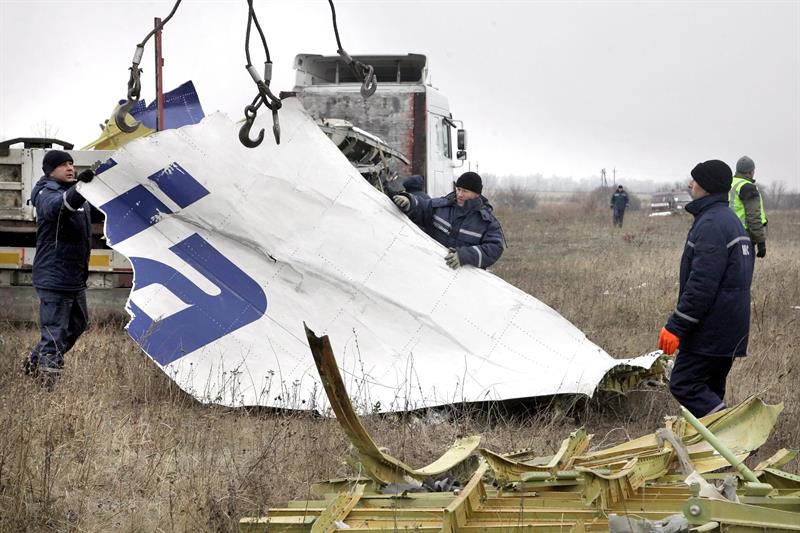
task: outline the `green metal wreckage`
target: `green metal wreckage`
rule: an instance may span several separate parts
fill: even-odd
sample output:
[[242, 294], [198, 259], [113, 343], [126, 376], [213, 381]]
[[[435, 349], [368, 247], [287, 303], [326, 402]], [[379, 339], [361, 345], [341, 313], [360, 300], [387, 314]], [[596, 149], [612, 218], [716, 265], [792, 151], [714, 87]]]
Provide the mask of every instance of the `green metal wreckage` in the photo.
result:
[[[609, 448], [588, 452], [591, 436], [582, 429], [570, 433], [554, 456], [538, 456], [531, 449], [502, 454], [481, 447], [478, 435], [457, 440], [439, 459], [422, 468], [412, 468], [380, 449], [362, 425], [348, 397], [327, 336], [319, 338], [307, 328], [307, 336], [320, 377], [335, 415], [354, 446], [349, 461], [359, 476], [316, 483], [311, 492], [320, 499], [290, 501], [286, 507], [270, 509], [267, 516], [244, 518], [240, 521], [240, 532], [330, 532], [340, 530], [364, 532], [407, 531], [476, 532], [578, 532], [605, 531], [635, 533], [658, 532], [719, 532], [800, 531], [800, 477], [779, 469], [796, 457], [799, 451], [783, 449], [751, 470], [742, 462], [768, 439], [783, 405], [767, 405], [754, 396], [738, 405], [698, 420], [683, 409], [681, 418], [668, 418], [663, 429]], [[472, 473], [463, 487], [435, 492], [418, 492], [424, 481], [472, 464]], [[611, 386], [612, 390], [624, 387], [629, 375]]]

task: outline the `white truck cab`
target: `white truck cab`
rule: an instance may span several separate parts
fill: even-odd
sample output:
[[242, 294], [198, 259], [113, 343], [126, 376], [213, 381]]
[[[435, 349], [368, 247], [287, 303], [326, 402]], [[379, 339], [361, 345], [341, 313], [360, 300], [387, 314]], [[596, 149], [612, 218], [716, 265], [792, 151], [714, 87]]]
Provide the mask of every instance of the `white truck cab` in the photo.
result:
[[298, 54], [295, 59], [296, 79], [294, 92], [310, 115], [319, 121], [330, 119], [343, 119], [383, 140], [387, 145], [404, 156], [395, 158], [388, 166], [400, 179], [415, 174], [423, 175], [427, 192], [432, 196], [441, 196], [453, 190], [454, 168], [460, 167], [466, 156], [466, 131], [458, 129], [458, 150], [454, 150], [452, 129], [457, 127], [445, 96], [427, 82], [428, 76], [427, 58], [421, 54], [354, 56], [358, 61], [373, 66], [377, 82], [377, 92], [365, 99], [360, 92], [362, 83], [347, 63], [339, 56], [325, 56], [309, 54]]

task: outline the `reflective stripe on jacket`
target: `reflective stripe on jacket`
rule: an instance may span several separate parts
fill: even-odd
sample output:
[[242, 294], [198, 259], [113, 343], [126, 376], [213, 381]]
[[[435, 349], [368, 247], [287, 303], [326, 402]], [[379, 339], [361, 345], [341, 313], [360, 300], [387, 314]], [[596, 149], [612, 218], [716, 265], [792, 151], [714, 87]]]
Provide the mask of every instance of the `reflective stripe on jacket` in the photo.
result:
[[676, 309], [665, 327], [680, 338], [680, 350], [700, 355], [717, 356], [745, 356], [748, 342], [750, 315], [750, 291], [755, 257], [752, 244], [739, 220], [728, 207], [726, 194], [712, 194], [688, 203], [685, 209], [696, 218], [689, 232], [681, 260], [679, 297]]

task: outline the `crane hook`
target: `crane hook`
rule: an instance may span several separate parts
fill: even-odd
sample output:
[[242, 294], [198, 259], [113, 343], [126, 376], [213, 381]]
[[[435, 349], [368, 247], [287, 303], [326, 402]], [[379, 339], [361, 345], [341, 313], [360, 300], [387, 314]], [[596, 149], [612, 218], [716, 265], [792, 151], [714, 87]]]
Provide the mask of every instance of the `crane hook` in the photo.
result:
[[134, 124], [128, 124], [126, 120], [126, 116], [138, 101], [141, 88], [140, 75], [141, 71], [138, 67], [138, 63], [136, 61], [130, 68], [131, 74], [128, 83], [127, 101], [123, 104], [118, 105], [114, 113], [114, 120], [117, 127], [124, 133], [133, 133], [139, 127], [140, 122], [134, 120]]
[[360, 92], [364, 98], [368, 98], [375, 93], [377, 88], [377, 84], [373, 66], [371, 65], [362, 66], [362, 71], [364, 74], [364, 79], [361, 88]]
[[140, 124], [140, 122], [135, 120], [133, 124], [127, 124], [126, 117], [131, 109], [136, 104], [136, 100], [128, 99], [125, 103], [119, 104], [116, 108], [114, 114], [114, 120], [117, 127], [124, 133], [134, 133]]
[[245, 106], [245, 120], [239, 132], [239, 140], [245, 147], [254, 148], [258, 146], [262, 143], [264, 136], [264, 129], [262, 128], [255, 140], [250, 138], [250, 131], [253, 126], [256, 116], [256, 107], [252, 105]]

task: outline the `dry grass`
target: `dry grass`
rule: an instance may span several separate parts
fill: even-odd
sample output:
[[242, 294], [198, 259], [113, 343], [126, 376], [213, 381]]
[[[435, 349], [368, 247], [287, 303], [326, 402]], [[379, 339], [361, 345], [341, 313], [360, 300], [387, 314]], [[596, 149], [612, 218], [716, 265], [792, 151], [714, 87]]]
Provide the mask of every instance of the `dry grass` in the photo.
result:
[[[20, 362], [38, 334], [34, 325], [0, 325], [0, 531], [235, 531], [239, 516], [263, 514], [266, 508], [308, 495], [311, 482], [352, 473], [341, 464], [349, 445], [334, 419], [199, 406], [174, 386], [121, 331], [119, 323], [92, 327], [68, 356], [66, 376], [54, 392], [47, 393], [20, 373]], [[648, 219], [643, 213], [628, 213], [624, 229], [612, 229], [610, 212], [586, 213], [579, 205], [541, 206], [535, 213], [500, 211], [510, 246], [494, 272], [555, 308], [615, 356], [635, 355], [654, 349], [657, 333], [676, 301], [678, 260], [689, 223], [689, 217]], [[793, 373], [800, 362], [798, 324], [800, 295], [800, 216], [798, 212], [772, 212], [769, 257], [756, 265], [750, 357], [736, 363], [729, 382], [732, 402], [766, 389], [765, 399], [785, 402], [786, 408], [770, 441], [758, 455], [763, 456], [782, 446], [800, 445], [800, 399]], [[458, 435], [481, 433], [486, 446], [502, 451], [529, 446], [549, 454], [577, 422], [560, 409], [544, 409], [532, 416], [502, 419], [481, 416], [371, 417], [365, 421], [376, 440], [411, 465], [423, 465], [437, 456]], [[601, 401], [573, 414], [595, 434], [595, 446], [606, 445], [652, 430], [664, 414], [675, 412], [676, 405], [664, 388], [636, 392], [627, 400]]]

